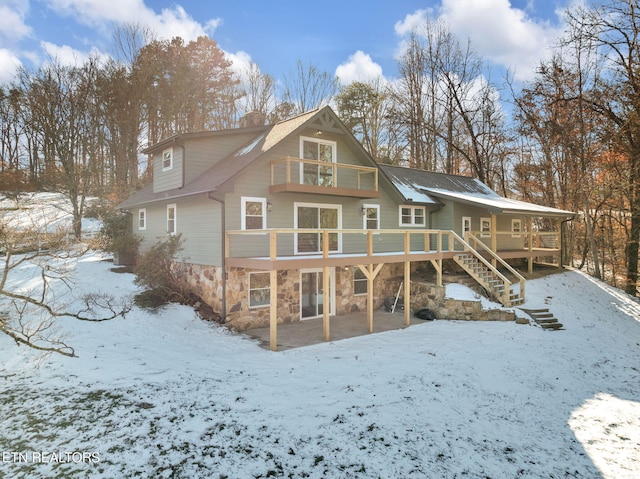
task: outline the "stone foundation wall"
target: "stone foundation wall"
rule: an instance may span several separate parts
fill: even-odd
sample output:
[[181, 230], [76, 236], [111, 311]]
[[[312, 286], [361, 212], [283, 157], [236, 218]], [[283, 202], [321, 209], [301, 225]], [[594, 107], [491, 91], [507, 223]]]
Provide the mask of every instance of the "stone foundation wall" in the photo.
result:
[[[251, 270], [240, 268], [228, 268], [227, 287], [227, 308], [226, 323], [233, 328], [240, 331], [253, 328], [265, 327], [269, 325], [270, 315], [270, 310], [269, 306], [249, 308], [249, 274]], [[278, 286], [277, 313], [278, 323], [288, 323], [300, 320], [299, 270], [280, 270], [278, 274], [277, 282]]]
[[[483, 310], [480, 301], [445, 299], [445, 288], [428, 282], [411, 281], [411, 313], [424, 308], [433, 309], [438, 319], [497, 321], [515, 321], [515, 312], [506, 310]], [[226, 323], [234, 329], [241, 330], [268, 326], [270, 315], [269, 306], [249, 308], [249, 270], [241, 268], [228, 268], [226, 284]], [[221, 268], [191, 264], [179, 263], [176, 267], [176, 274], [186, 280], [191, 287], [218, 313], [222, 313], [223, 279]], [[300, 270], [283, 270], [278, 272], [278, 293], [277, 308], [278, 323], [288, 323], [300, 320]], [[354, 267], [335, 268], [336, 296], [336, 315], [342, 315], [360, 311], [366, 311], [367, 295], [356, 295], [354, 291]], [[374, 310], [383, 309], [385, 297], [394, 299], [404, 278], [402, 263], [384, 265], [374, 282]], [[398, 303], [402, 305], [403, 290]]]
[[209, 266], [186, 263], [174, 263], [174, 271], [178, 277], [186, 281], [196, 294], [200, 296], [204, 302], [211, 306], [216, 313], [222, 313], [223, 306], [222, 302], [223, 292], [223, 272], [221, 267]]

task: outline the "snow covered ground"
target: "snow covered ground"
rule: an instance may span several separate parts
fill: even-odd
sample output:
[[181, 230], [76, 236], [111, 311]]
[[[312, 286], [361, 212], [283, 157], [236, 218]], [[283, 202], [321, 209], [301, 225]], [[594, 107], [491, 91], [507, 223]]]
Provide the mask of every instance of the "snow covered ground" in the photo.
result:
[[[261, 348], [253, 341], [201, 320], [187, 307], [171, 306], [154, 313], [134, 308], [126, 318], [95, 324], [64, 319], [60, 327], [80, 357], [42, 356], [0, 334], [0, 478], [58, 477], [301, 478], [595, 478], [628, 479], [640, 477], [640, 304], [622, 293], [573, 270], [527, 282], [527, 307], [549, 307], [567, 330], [550, 332], [531, 326], [494, 322], [432, 321], [405, 329], [274, 353]], [[77, 290], [129, 295], [136, 291], [132, 275], [110, 272], [111, 264], [92, 254], [77, 264], [76, 277], [85, 281]]]

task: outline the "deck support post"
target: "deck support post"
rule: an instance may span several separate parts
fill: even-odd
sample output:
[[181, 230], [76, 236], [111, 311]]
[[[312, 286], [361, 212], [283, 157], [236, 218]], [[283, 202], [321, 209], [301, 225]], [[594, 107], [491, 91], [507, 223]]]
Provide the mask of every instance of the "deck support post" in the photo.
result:
[[442, 259], [437, 259], [433, 260], [429, 260], [437, 273], [437, 285], [441, 287], [442, 285]]
[[269, 323], [270, 327], [270, 347], [271, 351], [277, 351], [277, 301], [278, 295], [277, 274], [277, 270], [270, 270], [270, 319]]
[[533, 237], [532, 218], [527, 216], [527, 223], [528, 245], [529, 254], [528, 259], [528, 273], [531, 274], [533, 273], [533, 258], [532, 254], [533, 248]]
[[[497, 254], [497, 216], [494, 212], [491, 216], [491, 250]], [[497, 261], [494, 257], [491, 262], [493, 267], [496, 268], [497, 266]]]
[[325, 266], [323, 269], [323, 296], [322, 294], [323, 302], [323, 337], [324, 341], [330, 341], [330, 314], [331, 306], [330, 302], [331, 296], [329, 277], [329, 267]]
[[368, 332], [373, 333], [373, 312], [374, 280], [384, 265], [384, 263], [381, 263], [376, 266], [372, 264], [366, 265], [357, 265], [358, 267], [367, 279], [367, 316]]
[[409, 326], [411, 321], [410, 316], [410, 264], [412, 264], [408, 261], [404, 261], [404, 284], [403, 282], [404, 289], [404, 322], [405, 326]]

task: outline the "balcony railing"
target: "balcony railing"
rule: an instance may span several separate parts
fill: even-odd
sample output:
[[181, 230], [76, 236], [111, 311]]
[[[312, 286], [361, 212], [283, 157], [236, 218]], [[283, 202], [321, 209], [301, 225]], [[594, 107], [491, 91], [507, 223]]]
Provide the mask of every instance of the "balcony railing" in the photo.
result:
[[275, 193], [283, 192], [314, 193], [363, 198], [379, 198], [378, 183], [378, 169], [374, 167], [369, 167], [346, 164], [287, 157], [278, 160], [274, 160], [271, 164], [271, 183], [270, 192]]

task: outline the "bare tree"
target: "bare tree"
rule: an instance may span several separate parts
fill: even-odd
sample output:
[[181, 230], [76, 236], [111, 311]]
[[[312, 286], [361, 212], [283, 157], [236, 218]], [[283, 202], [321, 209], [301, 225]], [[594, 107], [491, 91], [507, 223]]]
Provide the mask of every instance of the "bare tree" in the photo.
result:
[[349, 129], [376, 161], [391, 163], [394, 159], [387, 156], [389, 150], [384, 146], [390, 144], [388, 118], [389, 102], [386, 88], [379, 79], [368, 82], [354, 82], [343, 88], [336, 98], [338, 114]]
[[568, 13], [569, 33], [566, 44], [589, 48], [596, 68], [591, 69], [591, 83], [594, 87], [581, 94], [581, 101], [600, 117], [603, 123], [602, 132], [602, 141], [615, 146], [621, 157], [617, 166], [623, 173], [620, 178], [628, 204], [629, 227], [625, 252], [627, 272], [625, 290], [635, 296], [638, 292], [638, 264], [640, 257], [640, 121], [640, 78], [637, 73], [640, 61], [640, 13], [636, 0], [612, 0], [607, 3], [597, 5], [591, 8], [581, 7]]
[[[129, 300], [119, 300], [110, 295], [101, 293], [87, 294], [80, 298], [73, 297], [74, 280], [72, 274], [72, 265], [88, 250], [77, 243], [68, 243], [65, 231], [53, 228], [51, 224], [38, 224], [36, 220], [26, 226], [23, 221], [17, 222], [5, 217], [0, 220], [0, 248], [3, 254], [0, 264], [0, 331], [19, 343], [41, 351], [59, 353], [66, 356], [75, 357], [75, 351], [56, 330], [58, 320], [64, 316], [84, 321], [104, 321], [124, 316], [132, 309]], [[31, 274], [25, 280], [25, 271]]]
[[332, 100], [338, 90], [338, 83], [336, 77], [325, 71], [321, 71], [317, 67], [310, 63], [305, 65], [301, 60], [297, 60], [296, 69], [283, 75], [284, 90], [283, 97], [283, 103], [293, 105], [294, 109], [294, 114], [299, 114], [329, 104]]

